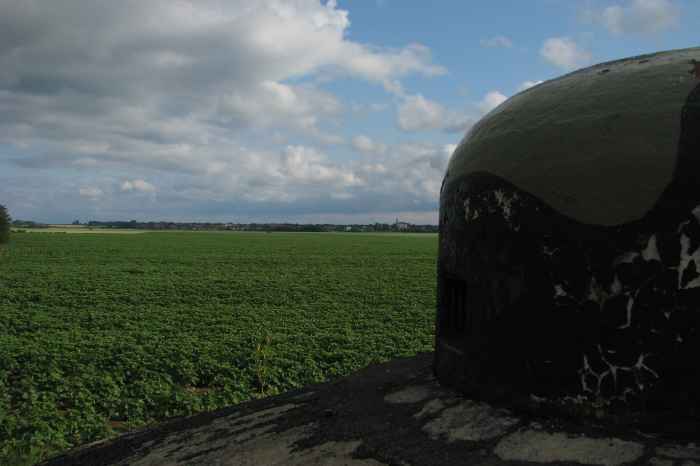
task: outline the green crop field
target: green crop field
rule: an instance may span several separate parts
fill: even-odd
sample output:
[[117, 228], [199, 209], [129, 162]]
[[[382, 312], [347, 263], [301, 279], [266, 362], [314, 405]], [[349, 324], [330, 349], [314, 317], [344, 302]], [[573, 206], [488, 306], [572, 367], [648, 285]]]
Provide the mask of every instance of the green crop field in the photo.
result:
[[15, 233], [10, 244], [0, 248], [0, 464], [30, 464], [69, 448], [170, 417], [213, 409], [347, 374], [368, 364], [432, 349], [435, 301], [437, 236], [433, 235], [407, 235], [304, 233], [154, 233], [131, 235]]

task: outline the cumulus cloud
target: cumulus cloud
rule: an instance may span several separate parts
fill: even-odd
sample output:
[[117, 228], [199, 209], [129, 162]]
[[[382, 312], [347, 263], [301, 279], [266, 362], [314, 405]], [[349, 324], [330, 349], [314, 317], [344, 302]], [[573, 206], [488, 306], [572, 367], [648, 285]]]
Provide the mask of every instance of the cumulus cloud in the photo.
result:
[[100, 188], [94, 187], [87, 186], [79, 188], [79, 192], [80, 196], [86, 198], [90, 200], [97, 200], [102, 197], [104, 193]]
[[548, 62], [564, 70], [570, 70], [584, 66], [590, 63], [592, 58], [591, 53], [583, 49], [571, 39], [566, 37], [556, 37], [545, 40], [539, 54]]
[[431, 130], [440, 130], [448, 132], [463, 132], [474, 123], [473, 118], [453, 112], [436, 102], [417, 94], [405, 97], [398, 109], [397, 122], [400, 129], [409, 132]]
[[133, 180], [127, 180], [122, 183], [120, 187], [121, 191], [127, 192], [134, 191], [150, 193], [155, 192], [156, 190], [155, 186], [148, 182], [142, 179], [135, 179]]
[[673, 0], [631, 0], [624, 3], [609, 6], [599, 11], [587, 10], [585, 15], [590, 19], [603, 25], [611, 33], [617, 35], [633, 33], [642, 34], [654, 34], [670, 29], [678, 25], [680, 17], [680, 8]]
[[495, 48], [511, 48], [513, 45], [512, 41], [507, 37], [502, 35], [498, 35], [491, 38], [481, 40], [480, 43], [482, 47]]
[[363, 184], [351, 170], [345, 170], [328, 162], [327, 157], [313, 148], [301, 146], [287, 146], [284, 151], [282, 161], [282, 167], [285, 174], [288, 174], [292, 181], [305, 184], [310, 183], [328, 183], [332, 184], [336, 187], [345, 187]]
[[507, 100], [507, 96], [503, 95], [500, 91], [495, 90], [487, 93], [479, 103], [478, 106], [479, 110], [484, 114], [488, 113], [506, 100]]
[[386, 145], [381, 143], [377, 143], [367, 136], [363, 135], [358, 135], [353, 138], [351, 143], [353, 148], [363, 153], [368, 154], [383, 154], [386, 150]]
[[485, 94], [480, 101], [475, 104], [473, 115], [451, 111], [438, 103], [428, 99], [419, 94], [406, 97], [398, 109], [398, 125], [400, 129], [410, 132], [433, 130], [440, 130], [446, 132], [464, 133], [482, 116], [489, 112], [506, 100], [507, 96], [495, 89]]
[[403, 104], [398, 108], [398, 123], [400, 128], [406, 131], [413, 131], [427, 129], [434, 129], [441, 128], [444, 123], [445, 108], [436, 102], [426, 99], [421, 95], [415, 95], [407, 98]]
[[[406, 208], [405, 199], [429, 205], [435, 200], [414, 186], [415, 196], [388, 188], [391, 182], [378, 180], [388, 172], [405, 175], [381, 142], [355, 138], [351, 147], [382, 156], [365, 167], [341, 163], [326, 154], [327, 145], [345, 142], [337, 133], [347, 105], [323, 85], [335, 79], [354, 79], [375, 85], [403, 102], [407, 96], [401, 81], [411, 74], [428, 77], [444, 74], [446, 70], [433, 62], [429, 48], [415, 42], [396, 47], [359, 43], [348, 38], [349, 15], [333, 1], [303, 0], [284, 2], [276, 0], [126, 1], [95, 4], [69, 0], [40, 3], [28, 0], [0, 1], [0, 146], [7, 149], [4, 162], [19, 170], [72, 168], [84, 179], [95, 173], [118, 173], [105, 190], [75, 182], [65, 196], [75, 196], [75, 186], [81, 186], [80, 195], [88, 199], [106, 199], [118, 192], [155, 192], [156, 188], [145, 180], [157, 177], [159, 208], [182, 212], [185, 203], [211, 213], [208, 202], [238, 210], [247, 202], [272, 204], [297, 199], [315, 199], [320, 203], [332, 198], [345, 203], [374, 194], [373, 206], [380, 197], [390, 208]], [[433, 127], [454, 132], [467, 123], [438, 105], [444, 119], [421, 116], [418, 123], [406, 122], [407, 128]], [[129, 219], [129, 208], [147, 208], [133, 205], [133, 195], [108, 199]], [[383, 111], [384, 104], [368, 105], [370, 111]], [[415, 112], [431, 112], [429, 102]], [[49, 206], [49, 195], [41, 202]]]
[[[211, 179], [196, 192], [197, 197], [207, 198], [212, 195], [208, 190], [226, 193], [224, 197], [235, 197], [257, 202], [302, 204], [309, 199], [318, 203], [313, 209], [319, 209], [326, 205], [342, 205], [355, 211], [359, 208], [396, 210], [407, 209], [411, 206], [420, 205], [434, 209], [447, 161], [455, 146], [424, 143], [407, 143], [390, 145], [374, 141], [373, 145], [386, 147], [383, 152], [374, 152], [370, 164], [365, 159], [344, 163], [333, 159], [317, 147], [290, 145], [281, 150], [275, 159], [264, 154], [250, 155], [244, 174], [234, 171], [232, 165], [222, 172], [222, 176]], [[187, 196], [196, 194], [190, 191]]]
[[317, 132], [318, 118], [336, 115], [341, 112], [341, 103], [332, 95], [309, 86], [293, 86], [273, 81], [266, 80], [261, 82], [244, 92], [234, 90], [230, 93], [222, 96], [218, 103], [217, 112], [218, 120], [224, 124], [238, 126], [245, 126], [249, 125], [267, 127], [287, 125], [313, 133]]
[[312, 84], [288, 84], [285, 80], [314, 75], [345, 75], [382, 85], [395, 92], [403, 76], [414, 73], [432, 76], [446, 71], [431, 62], [429, 48], [414, 43], [398, 49], [371, 46], [350, 41], [344, 35], [349, 24], [348, 15], [332, 1], [322, 4], [317, 0], [303, 0], [287, 3], [269, 0], [250, 3], [245, 1], [151, 2], [110, 2], [101, 6], [97, 15], [92, 7], [76, 1], [60, 0], [38, 9], [32, 2], [4, 2], [0, 7], [0, 109], [5, 114], [0, 124], [0, 142], [30, 144], [38, 139], [68, 145], [91, 134], [92, 138], [83, 142], [90, 155], [115, 156], [121, 147], [152, 143], [208, 144], [226, 132], [247, 127], [278, 127], [303, 130], [322, 139], [334, 139], [320, 128], [321, 124], [343, 110], [338, 98]]

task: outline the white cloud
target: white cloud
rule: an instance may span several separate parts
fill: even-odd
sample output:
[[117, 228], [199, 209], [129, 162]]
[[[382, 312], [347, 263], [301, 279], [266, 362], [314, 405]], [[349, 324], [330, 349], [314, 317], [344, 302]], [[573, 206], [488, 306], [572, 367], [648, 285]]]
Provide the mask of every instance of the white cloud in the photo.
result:
[[289, 176], [293, 181], [303, 183], [312, 183], [316, 182], [331, 183], [337, 187], [343, 187], [363, 184], [352, 171], [340, 168], [329, 163], [326, 156], [313, 148], [301, 146], [287, 146], [284, 151], [282, 167], [285, 174]]
[[[56, 180], [38, 187], [31, 201], [51, 207], [60, 196], [58, 185], [63, 183], [66, 200], [75, 200], [77, 187], [82, 198], [109, 200], [115, 218], [131, 218], [131, 211], [151, 208], [122, 192], [156, 192], [156, 187], [144, 180], [158, 180], [158, 205], [151, 215], [158, 218], [170, 208], [180, 216], [205, 215], [219, 202], [234, 211], [247, 208], [257, 212], [265, 205], [304, 199], [299, 208], [324, 209], [330, 199], [352, 204], [355, 210], [377, 206], [412, 211], [436, 205], [435, 185], [439, 186], [446, 157], [440, 148], [425, 146], [420, 154], [403, 147], [355, 138], [350, 144], [358, 150], [373, 151], [372, 161], [340, 162], [324, 152], [323, 144], [343, 143], [339, 135], [346, 104], [324, 85], [332, 79], [347, 78], [371, 83], [388, 92], [402, 104], [409, 102], [401, 81], [409, 75], [436, 76], [447, 71], [433, 63], [429, 48], [415, 43], [396, 48], [356, 42], [348, 36], [349, 16], [332, 1], [306, 0], [217, 1], [173, 2], [168, 0], [104, 2], [99, 15], [79, 1], [55, 0], [37, 9], [32, 2], [0, 2], [0, 146], [11, 148], [1, 162], [17, 172], [36, 173], [36, 168], [46, 168]], [[426, 99], [414, 108], [416, 115], [405, 115], [405, 127], [462, 132], [471, 120]], [[100, 173], [110, 175], [106, 183], [94, 181]], [[385, 104], [369, 105], [369, 111], [383, 111]], [[69, 166], [74, 175], [51, 171]], [[429, 112], [437, 107], [439, 118]]]
[[613, 34], [618, 35], [632, 33], [651, 34], [670, 29], [678, 25], [680, 17], [680, 7], [670, 0], [629, 0], [628, 2], [607, 7], [600, 11], [587, 10], [587, 16], [606, 27]]
[[103, 196], [103, 192], [100, 188], [87, 186], [85, 187], [80, 187], [79, 192], [80, 196], [86, 198], [90, 200], [97, 200]]
[[217, 116], [220, 121], [226, 124], [269, 127], [274, 126], [288, 126], [313, 133], [317, 132], [318, 121], [320, 117], [328, 117], [340, 113], [342, 104], [332, 95], [309, 86], [292, 86], [273, 81], [263, 81], [245, 92], [234, 91], [229, 94], [221, 96], [217, 110]]
[[572, 40], [566, 37], [555, 37], [545, 40], [540, 51], [541, 56], [550, 63], [564, 70], [570, 70], [584, 66], [591, 62], [592, 56], [589, 52], [583, 49]]
[[529, 80], [522, 82], [518, 87], [516, 92], [520, 92], [526, 90], [539, 84], [543, 82], [542, 80], [538, 80], [534, 81]]
[[487, 93], [478, 105], [478, 107], [483, 115], [489, 112], [505, 101], [508, 98], [500, 92], [496, 90]]
[[[289, 79], [324, 76], [329, 80], [341, 75], [379, 84], [395, 95], [403, 93], [400, 78], [412, 74], [433, 76], [445, 73], [446, 69], [432, 63], [429, 48], [415, 43], [396, 49], [353, 42], [346, 37], [349, 21], [347, 11], [338, 8], [334, 1], [300, 0], [285, 3], [275, 0], [174, 2], [163, 0], [144, 2], [108, 2], [97, 16], [84, 5], [66, 0], [57, 0], [41, 10], [23, 2], [0, 3], [0, 106], [4, 115], [0, 125], [0, 142], [29, 145], [40, 140], [60, 151], [91, 134], [77, 153], [124, 160], [123, 148], [159, 144], [185, 143], [195, 147], [221, 142], [222, 151], [232, 136], [248, 128], [277, 129], [299, 131], [328, 143], [339, 143], [342, 139], [323, 128], [344, 110], [335, 96], [313, 84], [290, 84]], [[134, 163], [153, 157], [131, 153]], [[191, 150], [193, 159], [202, 151]]]
[[353, 138], [351, 142], [353, 148], [357, 150], [366, 154], [372, 154], [376, 153], [383, 154], [386, 150], [386, 144], [377, 143], [367, 136], [363, 135], [358, 135]]
[[381, 82], [389, 92], [401, 94], [402, 90], [396, 78], [414, 72], [429, 76], [438, 76], [446, 73], [446, 68], [431, 64], [431, 54], [429, 48], [417, 43], [411, 44], [400, 50], [380, 50], [376, 52], [358, 44], [348, 43], [347, 47], [340, 52], [348, 54], [338, 58], [338, 64], [348, 72], [362, 77], [366, 79]]
[[473, 124], [474, 120], [466, 116], [450, 111], [438, 103], [428, 99], [419, 94], [405, 97], [398, 109], [398, 125], [402, 130], [410, 132], [414, 131], [441, 130], [448, 132], [463, 132]]
[[127, 180], [122, 183], [120, 189], [125, 192], [133, 191], [146, 192], [151, 193], [156, 191], [155, 186], [148, 182], [142, 179], [136, 179], [132, 180]]
[[511, 48], [513, 45], [512, 41], [507, 37], [502, 35], [498, 35], [491, 38], [481, 40], [480, 43], [482, 47], [497, 48], [495, 47], [507, 48]]
[[411, 131], [440, 128], [444, 122], [445, 109], [438, 103], [424, 98], [421, 94], [412, 96], [405, 99], [404, 103], [398, 108], [398, 123], [400, 128], [406, 131]]

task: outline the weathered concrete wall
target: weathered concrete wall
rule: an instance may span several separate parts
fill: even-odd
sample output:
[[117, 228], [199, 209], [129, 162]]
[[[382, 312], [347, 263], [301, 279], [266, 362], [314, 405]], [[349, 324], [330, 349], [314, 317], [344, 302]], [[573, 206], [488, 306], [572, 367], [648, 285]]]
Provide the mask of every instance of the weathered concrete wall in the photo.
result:
[[546, 397], [581, 410], [581, 402], [605, 401], [607, 410], [631, 413], [673, 411], [697, 419], [700, 414], [700, 402], [695, 394], [700, 388], [700, 225], [700, 81], [695, 60], [700, 61], [700, 48], [644, 56], [598, 65], [536, 86], [507, 100], [473, 128], [453, 154], [441, 192], [438, 315], [436, 369], [440, 379], [476, 394], [510, 392]]

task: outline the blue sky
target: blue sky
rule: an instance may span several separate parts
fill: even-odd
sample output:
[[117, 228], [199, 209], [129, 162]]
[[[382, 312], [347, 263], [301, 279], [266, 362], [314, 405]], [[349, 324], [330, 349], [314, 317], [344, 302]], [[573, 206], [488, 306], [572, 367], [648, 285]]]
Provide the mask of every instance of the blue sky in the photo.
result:
[[450, 153], [472, 124], [508, 97], [533, 84], [594, 63], [661, 50], [699, 46], [700, 3], [693, 0], [609, 0], [469, 1], [350, 0], [334, 2], [305, 0], [143, 1], [0, 0], [0, 200], [15, 218], [57, 223], [80, 220], [270, 221], [356, 223], [393, 221], [396, 217], [416, 223], [435, 223], [439, 188]]

